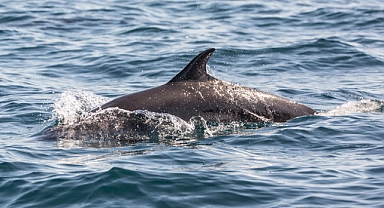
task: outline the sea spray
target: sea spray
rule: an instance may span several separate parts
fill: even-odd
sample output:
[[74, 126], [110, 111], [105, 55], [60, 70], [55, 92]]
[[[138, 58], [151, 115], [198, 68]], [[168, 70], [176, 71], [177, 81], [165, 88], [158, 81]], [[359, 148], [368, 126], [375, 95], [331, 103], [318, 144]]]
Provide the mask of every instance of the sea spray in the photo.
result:
[[375, 100], [365, 99], [364, 100], [354, 101], [350, 101], [346, 103], [339, 106], [332, 110], [323, 112], [320, 112], [316, 115], [325, 116], [340, 116], [358, 113], [382, 112], [383, 112], [384, 106], [384, 102]]

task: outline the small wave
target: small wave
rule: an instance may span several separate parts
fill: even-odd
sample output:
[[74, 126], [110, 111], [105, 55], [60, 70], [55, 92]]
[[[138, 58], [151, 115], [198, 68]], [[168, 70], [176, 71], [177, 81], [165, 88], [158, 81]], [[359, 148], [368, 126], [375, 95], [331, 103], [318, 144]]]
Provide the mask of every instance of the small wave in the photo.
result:
[[365, 99], [366, 100], [354, 101], [350, 101], [340, 106], [339, 106], [332, 110], [325, 112], [321, 112], [316, 115], [325, 116], [340, 116], [352, 114], [357, 113], [361, 113], [380, 112], [384, 112], [384, 102], [380, 101]]
[[225, 135], [235, 133], [243, 129], [254, 129], [259, 128], [265, 125], [260, 123], [245, 123], [241, 122], [223, 123], [216, 123], [208, 122], [203, 118], [198, 116], [193, 118], [188, 122], [176, 116], [165, 113], [159, 113], [142, 110], [129, 111], [117, 108], [109, 108], [93, 113], [87, 113], [80, 116], [74, 121], [69, 124], [59, 124], [43, 133], [43, 140], [58, 140], [61, 146], [77, 146], [100, 147], [125, 146], [126, 145], [145, 142], [148, 143], [159, 143], [168, 145], [179, 146], [187, 145], [199, 139], [203, 139], [219, 135]]
[[192, 131], [192, 127], [186, 122], [179, 118], [169, 114], [149, 112], [144, 110], [128, 111], [117, 108], [110, 108], [93, 113], [88, 113], [78, 117], [77, 121], [69, 124], [60, 124], [50, 129], [46, 132], [44, 134], [45, 139], [58, 140], [76, 140], [85, 143], [97, 143], [103, 146], [106, 145], [110, 146], [123, 145], [131, 143], [144, 142], [156, 142], [160, 139], [178, 138], [187, 133]]

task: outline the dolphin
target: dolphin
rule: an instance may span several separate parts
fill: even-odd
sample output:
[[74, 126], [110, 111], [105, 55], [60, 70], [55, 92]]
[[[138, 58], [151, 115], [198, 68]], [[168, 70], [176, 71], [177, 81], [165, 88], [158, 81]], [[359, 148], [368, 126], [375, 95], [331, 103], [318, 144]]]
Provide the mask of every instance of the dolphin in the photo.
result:
[[139, 110], [145, 110], [160, 113], [168, 113], [187, 121], [195, 117], [203, 117], [206, 121], [217, 122], [285, 122], [296, 117], [315, 114], [316, 111], [306, 106], [284, 98], [237, 84], [233, 84], [216, 78], [208, 74], [206, 70], [206, 65], [210, 57], [215, 50], [213, 47], [202, 52], [198, 55], [181, 71], [167, 83], [160, 86], [120, 97], [104, 104], [100, 107], [93, 110], [93, 112], [103, 109], [116, 107], [130, 111]]

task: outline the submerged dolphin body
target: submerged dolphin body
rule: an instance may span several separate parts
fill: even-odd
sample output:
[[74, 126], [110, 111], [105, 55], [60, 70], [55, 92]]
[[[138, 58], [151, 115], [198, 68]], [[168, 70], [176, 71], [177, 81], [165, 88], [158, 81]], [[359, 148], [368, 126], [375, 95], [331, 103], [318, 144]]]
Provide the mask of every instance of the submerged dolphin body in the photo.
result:
[[154, 112], [171, 114], [187, 121], [194, 117], [199, 116], [203, 117], [206, 121], [221, 122], [230, 122], [234, 121], [247, 122], [284, 122], [299, 116], [310, 115], [314, 114], [315, 110], [293, 101], [274, 95], [220, 80], [208, 74], [206, 70], [206, 65], [215, 48], [211, 48], [201, 53], [197, 56], [180, 72], [171, 80], [166, 84], [153, 88], [139, 92], [123, 96], [106, 103], [99, 108], [94, 110], [116, 107], [127, 110], [146, 110]]

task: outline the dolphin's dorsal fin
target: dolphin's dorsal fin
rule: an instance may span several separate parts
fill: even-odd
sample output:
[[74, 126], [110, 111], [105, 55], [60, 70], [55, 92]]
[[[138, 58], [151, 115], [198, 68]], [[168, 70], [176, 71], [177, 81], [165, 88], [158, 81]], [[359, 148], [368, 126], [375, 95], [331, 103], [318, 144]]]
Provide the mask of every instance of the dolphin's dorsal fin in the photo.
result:
[[211, 77], [208, 73], [207, 75], [206, 66], [208, 60], [212, 54], [215, 50], [213, 47], [202, 52], [198, 55], [180, 72], [171, 80], [169, 82], [190, 81], [207, 81], [214, 77]]

